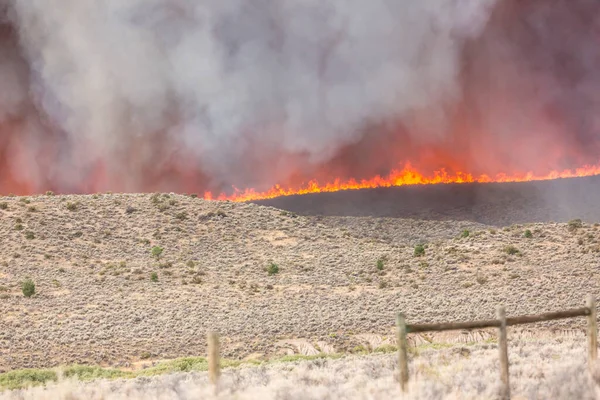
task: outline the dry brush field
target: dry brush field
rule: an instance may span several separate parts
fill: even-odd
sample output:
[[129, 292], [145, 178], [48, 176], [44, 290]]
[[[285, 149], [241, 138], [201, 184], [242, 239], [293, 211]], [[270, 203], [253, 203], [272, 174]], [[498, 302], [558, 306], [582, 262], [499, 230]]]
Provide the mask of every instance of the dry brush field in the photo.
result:
[[[540, 223], [500, 227], [471, 222], [413, 220], [393, 218], [298, 216], [290, 212], [258, 205], [206, 201], [189, 196], [169, 194], [151, 195], [102, 194], [83, 196], [2, 197], [0, 205], [0, 371], [78, 363], [118, 368], [135, 368], [178, 357], [206, 354], [206, 332], [213, 329], [221, 333], [224, 358], [262, 360], [288, 354], [363, 353], [393, 345], [394, 313], [404, 311], [410, 323], [491, 318], [498, 304], [505, 305], [509, 316], [583, 306], [586, 293], [599, 293], [600, 227], [592, 222]], [[585, 325], [582, 319], [545, 324], [542, 329], [576, 330]], [[29, 276], [36, 284], [36, 295], [24, 298], [20, 283]], [[433, 337], [440, 340], [474, 341], [475, 335], [450, 337]], [[416, 345], [427, 341], [422, 337], [412, 337]], [[151, 254], [154, 247], [162, 248], [161, 255]], [[383, 357], [366, 362], [385, 362]]]
[[[396, 357], [392, 355], [351, 356], [340, 359], [319, 359], [261, 366], [224, 369], [217, 394], [209, 383], [206, 372], [191, 372], [123, 380], [106, 380], [84, 383], [69, 379], [48, 386], [0, 394], [1, 400], [151, 400], [174, 399], [186, 400], [207, 399], [272, 400], [363, 399], [390, 399], [394, 398], [435, 400], [498, 399], [498, 352], [496, 344], [477, 344], [449, 347], [420, 349], [412, 355], [410, 365], [412, 373], [408, 393], [401, 397], [396, 379], [397, 369]], [[512, 340], [509, 347], [513, 399], [566, 399], [590, 400], [599, 398], [598, 385], [600, 378], [599, 372], [589, 373], [585, 360], [584, 338], [557, 338], [550, 340]]]

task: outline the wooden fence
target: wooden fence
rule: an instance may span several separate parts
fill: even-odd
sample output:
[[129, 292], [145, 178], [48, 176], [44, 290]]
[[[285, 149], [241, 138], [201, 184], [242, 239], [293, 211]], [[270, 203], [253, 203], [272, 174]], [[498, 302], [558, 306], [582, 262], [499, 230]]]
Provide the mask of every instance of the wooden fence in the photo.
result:
[[597, 316], [595, 300], [594, 296], [588, 296], [586, 307], [542, 314], [506, 318], [504, 307], [499, 307], [497, 313], [497, 319], [466, 322], [456, 322], [429, 324], [407, 324], [403, 314], [397, 314], [397, 334], [400, 388], [402, 392], [407, 392], [409, 376], [407, 352], [407, 333], [454, 330], [465, 330], [492, 327], [497, 327], [499, 331], [498, 342], [500, 354], [500, 363], [501, 397], [510, 399], [509, 370], [509, 365], [507, 347], [507, 336], [506, 327], [509, 326], [553, 320], [584, 316], [588, 316], [588, 355], [590, 369], [597, 359]]
[[[588, 296], [586, 307], [534, 315], [529, 315], [506, 318], [504, 306], [497, 309], [497, 319], [466, 322], [456, 322], [425, 324], [407, 324], [404, 315], [400, 313], [397, 316], [397, 338], [400, 388], [403, 393], [407, 392], [409, 376], [407, 348], [407, 333], [454, 330], [466, 330], [482, 328], [495, 327], [499, 329], [498, 342], [500, 361], [501, 398], [510, 399], [509, 370], [509, 364], [507, 346], [507, 326], [586, 316], [588, 320], [588, 355], [590, 370], [597, 360], [597, 313], [595, 300], [594, 296]], [[215, 395], [218, 391], [220, 371], [220, 349], [218, 333], [210, 332], [208, 336], [208, 354], [209, 380], [214, 385]]]

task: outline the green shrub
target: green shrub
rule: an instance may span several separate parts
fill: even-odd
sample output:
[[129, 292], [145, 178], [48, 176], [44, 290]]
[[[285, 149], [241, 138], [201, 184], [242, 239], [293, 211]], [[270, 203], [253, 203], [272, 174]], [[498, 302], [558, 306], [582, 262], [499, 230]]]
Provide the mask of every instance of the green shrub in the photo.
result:
[[31, 240], [35, 238], [35, 237], [34, 233], [30, 231], [26, 231], [25, 234], [25, 238], [29, 240]]
[[420, 244], [418, 245], [416, 245], [414, 249], [414, 255], [415, 257], [419, 257], [425, 255], [425, 249], [424, 245]]
[[163, 252], [163, 248], [162, 248], [158, 246], [154, 246], [151, 250], [151, 254], [157, 259], [159, 259]]
[[151, 277], [150, 278], [152, 282], [158, 282], [158, 274], [156, 272], [152, 272], [154, 273], [151, 273]]
[[35, 293], [35, 286], [34, 282], [30, 279], [28, 278], [23, 281], [21, 285], [23, 295], [26, 297], [30, 297], [34, 295]]
[[568, 222], [568, 229], [571, 233], [572, 232], [580, 228], [582, 228], [583, 224], [581, 219], [575, 219]]
[[48, 369], [41, 370], [27, 369], [25, 370], [17, 370], [4, 373], [0, 375], [0, 388], [9, 390], [22, 388], [30, 386], [38, 386], [48, 382], [57, 380], [56, 372]]
[[520, 252], [516, 247], [512, 245], [509, 245], [504, 247], [503, 251], [509, 255], [513, 255], [520, 254]]
[[278, 273], [279, 273], [279, 268], [277, 264], [273, 263], [271, 263], [268, 267], [267, 269], [268, 275], [274, 275]]
[[3, 210], [7, 210], [8, 208], [8, 203], [6, 202], [1, 202], [0, 205], [0, 209]]
[[530, 231], [529, 229], [525, 231], [524, 236], [526, 238], [532, 238], [533, 236], [531, 230]]
[[377, 268], [380, 272], [381, 271], [384, 269], [384, 260], [381, 258], [377, 260]]
[[463, 230], [461, 234], [462, 239], [463, 238], [466, 238], [470, 236], [470, 231], [468, 230]]
[[71, 211], [75, 211], [77, 210], [79, 206], [79, 202], [67, 202], [66, 206], [67, 210]]

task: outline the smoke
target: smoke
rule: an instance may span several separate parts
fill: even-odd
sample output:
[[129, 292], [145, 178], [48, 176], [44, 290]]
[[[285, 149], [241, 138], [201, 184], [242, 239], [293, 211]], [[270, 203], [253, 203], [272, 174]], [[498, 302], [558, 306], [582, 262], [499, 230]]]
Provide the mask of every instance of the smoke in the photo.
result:
[[[0, 191], [32, 192], [44, 190], [79, 191], [226, 190], [232, 186], [266, 188], [276, 183], [342, 174], [384, 173], [404, 160], [485, 170], [495, 166], [531, 167], [525, 160], [552, 167], [565, 154], [560, 148], [586, 147], [597, 136], [599, 99], [598, 82], [600, 51], [591, 35], [599, 29], [595, 1], [398, 0], [305, 0], [224, 0], [217, 2], [186, 0], [0, 0]], [[549, 161], [547, 156], [551, 147], [561, 154]], [[529, 150], [515, 151], [515, 139]]]
[[[176, 172], [195, 171], [189, 177], [209, 186], [233, 184], [272, 184], [287, 177], [297, 165], [289, 159], [300, 157], [303, 163], [314, 164], [329, 160], [342, 146], [359, 141], [365, 124], [396, 119], [415, 109], [432, 109], [458, 96], [459, 59], [462, 43], [483, 29], [491, 1], [472, 0], [386, 1], [282, 1], [278, 0], [201, 2], [188, 0], [93, 1], [89, 0], [31, 0], [24, 2], [3, 2], [5, 30], [0, 49], [0, 134], [6, 138], [5, 153], [14, 179], [32, 182], [34, 190], [49, 185], [78, 189], [93, 182], [120, 190], [141, 190], [150, 185], [168, 188]], [[47, 165], [36, 159], [47, 150]], [[19, 127], [6, 126], [10, 120], [19, 121]], [[441, 110], [435, 124], [444, 123]], [[9, 148], [18, 142], [19, 150]]]

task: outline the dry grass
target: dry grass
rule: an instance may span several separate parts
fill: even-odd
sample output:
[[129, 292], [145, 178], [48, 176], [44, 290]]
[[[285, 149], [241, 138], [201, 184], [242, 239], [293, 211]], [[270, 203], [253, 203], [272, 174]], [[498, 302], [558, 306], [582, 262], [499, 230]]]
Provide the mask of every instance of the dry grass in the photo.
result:
[[[585, 223], [573, 230], [566, 224], [534, 224], [501, 228], [466, 222], [442, 222], [392, 219], [303, 217], [259, 205], [210, 202], [182, 195], [99, 195], [87, 196], [33, 196], [24, 201], [19, 198], [0, 198], [8, 206], [0, 211], [0, 286], [4, 288], [0, 305], [0, 371], [65, 364], [87, 364], [118, 368], [136, 368], [179, 357], [206, 355], [206, 331], [216, 330], [223, 336], [223, 356], [230, 359], [264, 359], [297, 353], [308, 354], [357, 352], [392, 344], [395, 312], [404, 311], [410, 323], [491, 318], [498, 304], [505, 304], [508, 315], [527, 314], [582, 306], [587, 293], [600, 292], [597, 270], [600, 233], [598, 227]], [[28, 276], [35, 282], [36, 295], [25, 299], [19, 284]], [[583, 326], [583, 319], [557, 322], [554, 327], [575, 328]], [[413, 253], [417, 244], [424, 244], [424, 254], [416, 258]], [[164, 249], [158, 257], [151, 253], [154, 245]], [[503, 250], [511, 245], [520, 252], [511, 255]], [[268, 275], [271, 264], [278, 265], [278, 272]], [[524, 238], [525, 229], [532, 231], [532, 238]], [[35, 235], [27, 240], [26, 231]]]
[[[224, 369], [219, 394], [215, 395], [205, 372], [180, 373], [129, 380], [104, 380], [88, 383], [67, 380], [49, 386], [0, 394], [2, 400], [55, 400], [67, 399], [71, 400], [164, 399], [279, 399], [283, 400], [304, 399], [352, 399], [399, 398], [399, 388], [396, 381], [397, 367], [395, 354], [382, 355], [355, 356], [339, 359], [326, 359], [270, 364], [253, 367]], [[510, 375], [513, 399], [597, 399], [600, 394], [597, 385], [599, 375], [589, 376], [585, 359], [585, 340], [562, 338], [542, 341], [511, 341], [509, 345]], [[410, 361], [411, 379], [407, 399], [497, 399], [498, 383], [498, 350], [494, 343], [438, 348], [420, 347], [417, 354], [413, 354]]]

